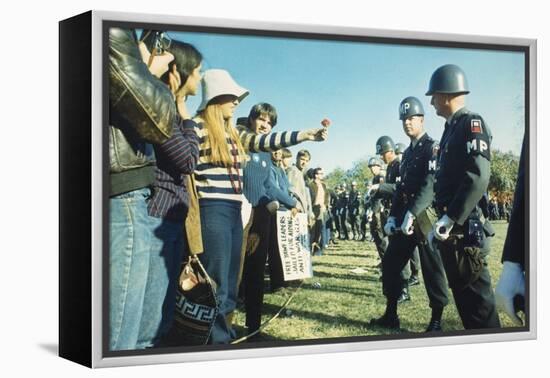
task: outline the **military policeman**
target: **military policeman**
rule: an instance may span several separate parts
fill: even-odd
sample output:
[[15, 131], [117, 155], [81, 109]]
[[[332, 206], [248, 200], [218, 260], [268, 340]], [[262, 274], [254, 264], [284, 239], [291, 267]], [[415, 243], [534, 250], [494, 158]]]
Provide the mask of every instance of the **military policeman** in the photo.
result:
[[340, 191], [339, 185], [336, 185], [335, 189], [330, 191], [329, 207], [330, 209], [331, 218], [330, 222], [331, 226], [331, 231], [330, 240], [333, 244], [337, 244], [335, 238], [335, 231], [340, 235], [340, 225], [338, 211], [338, 198]]
[[[420, 262], [419, 251], [416, 247], [410, 260], [410, 267], [411, 275], [409, 279], [409, 285], [419, 285], [419, 277], [418, 279], [420, 268]], [[402, 143], [399, 142], [395, 144], [395, 149], [396, 157], [401, 164], [403, 155], [407, 147]]]
[[357, 181], [352, 181], [351, 185], [351, 189], [349, 193], [348, 208], [348, 215], [352, 233], [355, 240], [359, 240], [360, 239], [359, 235], [360, 231], [359, 217], [360, 205], [360, 194], [357, 189]]
[[[366, 227], [368, 223], [370, 231], [372, 237], [372, 232], [371, 223], [373, 222], [373, 218], [375, 205], [375, 201], [372, 201], [372, 194], [371, 190], [372, 185], [383, 182], [385, 175], [385, 171], [383, 171], [383, 162], [377, 157], [371, 157], [368, 161], [368, 166], [373, 177], [369, 180], [365, 181], [365, 186], [367, 189], [364, 195], [363, 202], [363, 214], [360, 227], [363, 235], [362, 241], [367, 240]], [[383, 232], [381, 224], [380, 229]]]
[[349, 237], [347, 225], [347, 213], [349, 198], [349, 194], [346, 187], [346, 183], [344, 181], [340, 186], [342, 190], [338, 198], [338, 208], [340, 227], [340, 233], [339, 238], [342, 240], [349, 240]]
[[456, 65], [448, 64], [438, 68], [432, 75], [426, 95], [431, 96], [431, 103], [439, 116], [446, 119], [445, 128], [441, 138], [434, 184], [435, 196], [434, 203], [439, 219], [433, 226], [434, 245], [440, 253], [446, 273], [449, 285], [453, 293], [457, 309], [465, 329], [494, 328], [500, 327], [491, 281], [486, 261], [487, 254], [490, 250], [489, 239], [494, 233], [478, 204], [483, 198], [488, 186], [490, 175], [490, 148], [492, 135], [488, 126], [479, 114], [469, 111], [465, 106], [465, 99], [469, 91], [466, 76], [462, 69]]
[[[395, 153], [395, 145], [392, 139], [388, 136], [381, 136], [376, 143], [376, 150], [384, 162], [387, 166], [385, 179], [383, 183], [371, 186], [371, 190], [376, 191], [374, 198], [381, 198], [384, 209], [381, 215], [381, 224], [385, 225], [387, 221], [393, 198], [397, 185], [401, 182], [400, 169], [400, 164]], [[398, 299], [399, 302], [409, 301], [411, 299], [408, 288], [408, 281], [412, 275], [410, 269], [407, 264], [401, 273], [401, 278], [400, 282], [402, 283], [401, 293]], [[384, 230], [386, 235], [388, 236], [387, 240], [391, 243], [391, 236]], [[388, 244], [386, 244], [385, 253], [387, 249]], [[382, 260], [383, 263], [385, 256]]]
[[368, 164], [373, 177], [366, 195], [365, 196], [364, 206], [365, 234], [366, 232], [366, 223], [369, 222], [369, 228], [372, 239], [377, 249], [381, 261], [387, 246], [387, 238], [384, 234], [383, 230], [382, 215], [383, 206], [380, 198], [375, 198], [376, 190], [372, 190], [373, 187], [377, 188], [380, 184], [384, 182], [385, 176], [383, 173], [382, 168], [383, 163], [378, 157], [373, 157], [369, 159]]
[[403, 154], [406, 149], [407, 148], [405, 144], [399, 142], [395, 144], [395, 148], [396, 148], [395, 152], [400, 163], [402, 160]]
[[[412, 256], [410, 260], [409, 259], [410, 264], [410, 268], [411, 274], [409, 280], [409, 286], [415, 285], [419, 285], [419, 271], [421, 270], [421, 266], [419, 252], [418, 248], [415, 248]], [[403, 155], [407, 147], [404, 143], [397, 142], [399, 143], [395, 143], [395, 152], [398, 160], [401, 164], [403, 157]]]
[[383, 287], [387, 300], [386, 313], [381, 317], [372, 321], [374, 325], [399, 328], [399, 319], [397, 315], [397, 303], [402, 288], [406, 283], [400, 281], [401, 272], [411, 258], [417, 248], [420, 252], [421, 266], [432, 313], [427, 331], [441, 331], [441, 320], [443, 309], [448, 303], [447, 290], [444, 269], [439, 255], [431, 250], [420, 226], [422, 221], [425, 234], [429, 232], [431, 223], [427, 214], [433, 200], [433, 183], [436, 165], [437, 143], [424, 131], [424, 110], [420, 101], [414, 97], [406, 97], [399, 106], [399, 117], [402, 122], [404, 132], [410, 139], [410, 146], [405, 150], [400, 168], [401, 181], [397, 185], [389, 217], [384, 229], [388, 235], [394, 235], [391, 239], [383, 261]]

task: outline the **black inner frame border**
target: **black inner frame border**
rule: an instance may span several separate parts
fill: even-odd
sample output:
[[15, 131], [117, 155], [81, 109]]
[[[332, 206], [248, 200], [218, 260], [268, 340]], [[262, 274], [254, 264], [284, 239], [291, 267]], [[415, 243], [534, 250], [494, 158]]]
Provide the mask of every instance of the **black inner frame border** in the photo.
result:
[[[524, 221], [526, 250], [525, 262], [526, 288], [525, 306], [526, 310], [526, 324], [521, 327], [514, 327], [491, 329], [448, 331], [438, 335], [430, 335], [428, 338], [526, 332], [530, 331], [531, 300], [530, 291], [530, 207], [530, 124], [530, 46], [495, 43], [443, 41], [438, 40], [337, 34], [331, 34], [289, 31], [171, 24], [107, 20], [103, 20], [101, 33], [102, 41], [102, 124], [106, 126], [109, 122], [109, 81], [108, 77], [109, 28], [114, 27], [129, 29], [149, 29], [182, 32], [204, 33], [280, 38], [351, 42], [413, 46], [520, 52], [524, 54], [525, 94], [524, 114], [525, 120], [524, 140], [525, 146], [525, 192], [526, 196]], [[340, 344], [357, 342], [417, 339], [427, 338], [423, 333], [408, 333], [395, 335], [354, 336], [346, 337], [263, 342], [253, 344], [188, 346], [140, 350], [114, 351], [109, 350], [109, 199], [108, 133], [102, 132], [103, 177], [102, 198], [103, 205], [102, 222], [103, 239], [102, 244], [102, 334], [102, 358], [182, 353], [269, 348], [273, 349], [281, 347]], [[304, 24], [305, 29], [309, 25]], [[498, 278], [492, 277], [493, 281]]]

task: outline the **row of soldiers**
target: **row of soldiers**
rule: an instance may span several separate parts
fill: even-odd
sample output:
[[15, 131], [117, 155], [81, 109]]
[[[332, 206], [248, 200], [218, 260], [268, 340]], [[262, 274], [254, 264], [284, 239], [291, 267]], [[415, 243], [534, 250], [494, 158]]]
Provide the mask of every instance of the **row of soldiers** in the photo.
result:
[[[364, 215], [382, 262], [382, 276], [383, 292], [387, 300], [385, 313], [380, 317], [371, 320], [370, 325], [392, 328], [400, 328], [397, 305], [408, 292], [409, 278], [408, 263], [418, 253], [432, 317], [425, 331], [441, 331], [442, 312], [448, 303], [447, 284], [452, 291], [459, 315], [465, 329], [499, 328], [500, 325], [486, 260], [489, 250], [489, 241], [494, 232], [489, 222], [487, 189], [490, 175], [490, 146], [493, 136], [482, 116], [465, 108], [465, 97], [469, 92], [466, 76], [459, 66], [445, 64], [433, 73], [427, 94], [438, 115], [446, 120], [444, 131], [439, 144], [424, 131], [424, 110], [421, 101], [415, 97], [407, 97], [399, 104], [399, 115], [405, 134], [410, 138], [410, 144], [399, 162], [396, 146], [390, 136], [381, 136], [376, 143], [376, 152], [387, 168], [383, 175], [382, 166], [375, 158], [368, 162], [374, 176], [366, 196]], [[346, 219], [350, 224], [354, 235], [361, 234], [361, 225], [357, 228], [360, 202], [358, 193], [353, 184], [349, 196], [341, 191], [335, 206], [341, 238], [347, 238]]]
[[492, 220], [505, 220], [509, 223], [512, 208], [510, 200], [498, 200], [493, 197], [489, 202], [488, 206], [489, 210], [489, 218]]
[[[347, 184], [343, 182], [335, 187], [330, 193], [330, 199], [331, 221], [330, 227], [334, 234], [334, 239], [337, 235], [340, 240], [358, 240], [362, 241], [369, 240], [369, 236], [367, 232], [367, 228], [374, 204], [370, 190], [372, 184], [383, 181], [385, 173], [385, 165], [381, 159], [374, 157], [369, 159], [368, 165], [373, 175], [373, 179], [365, 183], [368, 192], [362, 194], [358, 189], [357, 181], [351, 181], [351, 189], [347, 191]], [[403, 143], [395, 143], [395, 154], [399, 160], [406, 147]]]

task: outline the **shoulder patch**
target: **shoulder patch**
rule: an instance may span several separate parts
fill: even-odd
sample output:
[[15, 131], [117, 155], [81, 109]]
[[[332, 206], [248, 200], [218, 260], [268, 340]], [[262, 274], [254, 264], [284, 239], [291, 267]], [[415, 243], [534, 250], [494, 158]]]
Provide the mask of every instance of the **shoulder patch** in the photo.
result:
[[437, 165], [438, 155], [440, 150], [440, 146], [438, 142], [436, 141], [435, 140], [432, 146], [432, 152], [431, 157], [428, 161], [428, 172], [430, 173], [434, 173], [437, 169]]
[[434, 144], [432, 146], [432, 157], [437, 157], [438, 153], [440, 149], [440, 146], [438, 142], [434, 142]]
[[472, 133], [483, 133], [482, 123], [480, 119], [473, 119], [472, 118], [470, 127]]

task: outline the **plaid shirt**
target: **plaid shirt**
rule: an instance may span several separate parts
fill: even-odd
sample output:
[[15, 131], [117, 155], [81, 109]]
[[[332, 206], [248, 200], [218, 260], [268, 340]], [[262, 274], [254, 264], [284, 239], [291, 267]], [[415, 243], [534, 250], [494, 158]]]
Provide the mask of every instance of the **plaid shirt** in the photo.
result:
[[169, 140], [161, 144], [155, 146], [157, 165], [155, 169], [155, 180], [153, 194], [148, 204], [149, 215], [177, 222], [183, 222], [188, 209], [189, 197], [186, 187], [185, 175], [194, 172], [199, 156], [199, 140], [194, 130], [197, 125], [193, 120], [182, 120], [179, 116], [174, 125], [173, 134]]

